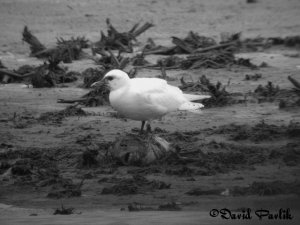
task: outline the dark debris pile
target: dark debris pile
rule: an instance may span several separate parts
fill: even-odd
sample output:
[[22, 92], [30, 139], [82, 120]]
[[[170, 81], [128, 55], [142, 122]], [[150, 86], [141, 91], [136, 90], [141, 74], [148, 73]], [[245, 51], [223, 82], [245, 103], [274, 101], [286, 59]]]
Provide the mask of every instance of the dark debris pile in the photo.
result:
[[68, 69], [63, 67], [59, 66], [60, 61], [57, 61], [53, 58], [49, 57], [49, 59], [39, 66], [35, 66], [25, 65], [21, 66], [16, 70], [11, 70], [4, 68], [0, 70], [0, 78], [2, 81], [2, 83], [23, 82], [29, 84], [31, 83], [34, 88], [55, 87], [59, 85], [76, 81], [81, 75], [79, 72], [72, 71], [68, 71]]
[[300, 182], [291, 182], [289, 183], [277, 180], [278, 181], [266, 182], [259, 182], [255, 181], [248, 187], [242, 187], [236, 186], [232, 188], [231, 192], [233, 196], [256, 195], [265, 196], [277, 195], [284, 194], [295, 194], [299, 195], [300, 194], [299, 190], [300, 186]]
[[94, 45], [94, 51], [101, 54], [101, 51], [109, 49], [112, 50], [118, 50], [124, 52], [132, 53], [133, 51], [133, 44], [134, 40], [136, 43], [136, 38], [141, 34], [150, 28], [154, 26], [152, 23], [147, 22], [141, 26], [140, 25], [139, 23], [135, 24], [128, 32], [120, 32], [111, 24], [110, 19], [106, 19], [107, 29], [108, 27], [107, 34], [106, 36], [101, 30], [101, 39], [97, 42]]
[[245, 125], [232, 124], [226, 125], [220, 127], [216, 130], [214, 132], [219, 134], [223, 134], [230, 135], [230, 139], [235, 141], [250, 140], [254, 142], [270, 141], [277, 140], [280, 138], [286, 138], [293, 139], [299, 137], [300, 139], [300, 124], [295, 122], [290, 122], [290, 124], [286, 125], [279, 126], [274, 124], [268, 124], [263, 121], [259, 122], [253, 126]]
[[156, 45], [152, 39], [148, 39], [148, 41], [144, 48], [143, 52], [147, 55], [152, 54], [170, 55], [179, 54], [191, 54], [197, 52], [197, 50], [209, 47], [214, 46], [218, 43], [212, 38], [204, 36], [200, 36], [200, 35], [192, 31], [190, 31], [186, 37], [182, 39], [174, 36], [172, 38], [172, 42], [175, 46], [170, 47], [158, 46]]
[[179, 211], [182, 209], [180, 205], [178, 203], [174, 202], [170, 202], [162, 204], [158, 206], [152, 207], [154, 206], [149, 206], [139, 203], [135, 202], [128, 204], [128, 211], [132, 212], [141, 211]]
[[282, 91], [281, 95], [279, 95], [280, 99], [279, 104], [279, 108], [282, 109], [287, 109], [296, 108], [300, 107], [300, 82], [296, 79], [291, 76], [288, 76], [289, 81], [293, 84], [293, 88], [292, 91]]
[[100, 183], [104, 182], [108, 182], [117, 183], [110, 187], [106, 187], [102, 189], [102, 194], [126, 195], [135, 194], [139, 194], [151, 191], [165, 189], [169, 189], [171, 185], [172, 184], [166, 184], [165, 182], [156, 180], [151, 180], [151, 181], [140, 175], [133, 175], [133, 177], [128, 179], [120, 178], [121, 179], [115, 178], [107, 179], [97, 181]]
[[182, 76], [181, 80], [181, 84], [180, 89], [186, 92], [197, 92], [208, 93], [211, 97], [212, 98], [202, 100], [203, 104], [207, 107], [218, 106], [222, 106], [238, 102], [237, 100], [234, 100], [233, 96], [228, 92], [226, 90], [226, 86], [221, 83], [222, 82], [218, 82], [215, 84], [211, 83], [211, 81], [204, 75], [202, 75], [197, 82], [186, 82]]
[[232, 49], [228, 49], [222, 50], [214, 50], [205, 52], [197, 53], [193, 53], [189, 55], [185, 58], [172, 55], [162, 59], [159, 59], [156, 64], [152, 65], [146, 65], [143, 67], [155, 69], [163, 67], [166, 69], [181, 69], [185, 70], [190, 69], [209, 68], [216, 69], [224, 68], [234, 66], [242, 66], [247, 67], [251, 69], [256, 69], [259, 67], [251, 63], [249, 59], [240, 58], [236, 58]]
[[56, 61], [62, 61], [65, 63], [70, 63], [74, 60], [79, 60], [82, 52], [82, 49], [87, 48], [89, 47], [88, 40], [85, 39], [85, 37], [75, 37], [77, 38], [72, 37], [71, 39], [67, 40], [60, 38], [57, 39], [57, 43], [55, 47], [51, 48], [47, 48], [39, 41], [37, 37], [34, 36], [28, 28], [29, 27], [25, 26], [23, 32], [23, 41], [27, 42], [30, 46], [31, 52], [31, 56], [35, 56], [33, 57], [48, 59], [49, 57], [54, 59]]
[[209, 188], [201, 187], [197, 187], [192, 189], [185, 194], [189, 195], [197, 196], [204, 195], [212, 195], [239, 196], [256, 195], [263, 196], [270, 196], [286, 194], [294, 194], [299, 195], [300, 193], [299, 191], [300, 183], [296, 181], [294, 182], [285, 182], [278, 180], [274, 181], [268, 182], [261, 182], [255, 181], [251, 184], [248, 186], [234, 186], [230, 188], [224, 188], [222, 187], [213, 189]]
[[1, 170], [1, 174], [11, 170], [11, 176], [6, 178], [13, 181], [15, 185], [22, 187], [27, 186], [32, 186], [38, 189], [44, 189], [45, 191], [49, 190], [47, 197], [53, 198], [77, 197], [81, 196], [81, 190], [82, 182], [79, 184], [74, 184], [73, 180], [63, 177], [60, 173], [60, 171], [55, 153], [50, 151], [38, 149], [30, 148], [31, 149], [12, 150], [0, 153], [0, 157], [1, 167], [3, 167], [1, 162], [6, 162], [6, 168]]
[[300, 105], [300, 86], [299, 81], [298, 81], [294, 78], [290, 76], [288, 76], [288, 80], [292, 83], [293, 87], [292, 89], [281, 89], [277, 84], [276, 86], [271, 82], [269, 81], [265, 86], [261, 85], [258, 85], [258, 86], [251, 95], [256, 98], [259, 102], [278, 102], [280, 110], [281, 109], [287, 109], [298, 108]]
[[[96, 53], [100, 55], [100, 57], [94, 57], [94, 60], [97, 65], [101, 65], [105, 70], [118, 69], [123, 69], [129, 64], [130, 60], [130, 58], [128, 57], [124, 57], [122, 56], [120, 50], [119, 53], [117, 56], [111, 51], [109, 50], [107, 51], [102, 49], [100, 50]], [[93, 48], [94, 54], [96, 54], [94, 49]]]
[[73, 105], [66, 107], [66, 109], [65, 109], [58, 111], [42, 113], [38, 119], [41, 122], [51, 123], [58, 124], [56, 123], [61, 123], [64, 118], [72, 116], [86, 116], [87, 114], [87, 113], [76, 105]]

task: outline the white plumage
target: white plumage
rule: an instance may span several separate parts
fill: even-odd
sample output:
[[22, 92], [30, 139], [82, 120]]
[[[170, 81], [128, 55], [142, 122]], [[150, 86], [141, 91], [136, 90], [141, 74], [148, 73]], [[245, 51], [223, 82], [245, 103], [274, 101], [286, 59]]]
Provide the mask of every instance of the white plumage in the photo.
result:
[[202, 107], [205, 107], [200, 103], [194, 103], [190, 101], [193, 101], [208, 98], [211, 96], [203, 95], [197, 95], [185, 94], [177, 87], [169, 85], [165, 80], [157, 78], [129, 78], [128, 74], [120, 70], [115, 69], [107, 73], [102, 80], [91, 85], [95, 86], [99, 83], [105, 81], [110, 89], [109, 99], [112, 107], [122, 115], [133, 120], [145, 121], [149, 121], [160, 118], [170, 112], [181, 110], [186, 110], [194, 112], [199, 112]]

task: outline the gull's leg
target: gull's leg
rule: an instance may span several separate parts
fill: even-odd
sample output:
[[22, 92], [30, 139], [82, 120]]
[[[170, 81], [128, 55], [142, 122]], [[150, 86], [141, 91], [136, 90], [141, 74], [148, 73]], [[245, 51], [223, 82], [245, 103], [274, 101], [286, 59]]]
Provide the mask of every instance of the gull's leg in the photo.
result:
[[147, 133], [151, 133], [151, 126], [150, 121], [147, 121], [147, 125], [146, 129]]
[[142, 121], [140, 132], [141, 135], [143, 132], [144, 127], [145, 123], [145, 121]]

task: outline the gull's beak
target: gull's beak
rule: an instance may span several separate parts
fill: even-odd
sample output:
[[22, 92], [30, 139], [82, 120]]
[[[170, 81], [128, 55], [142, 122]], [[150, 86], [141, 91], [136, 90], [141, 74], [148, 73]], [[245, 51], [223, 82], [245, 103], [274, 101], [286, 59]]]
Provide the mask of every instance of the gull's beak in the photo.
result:
[[97, 87], [104, 85], [105, 85], [107, 84], [107, 80], [104, 78], [106, 77], [103, 78], [99, 81], [93, 83], [90, 87], [94, 88]]

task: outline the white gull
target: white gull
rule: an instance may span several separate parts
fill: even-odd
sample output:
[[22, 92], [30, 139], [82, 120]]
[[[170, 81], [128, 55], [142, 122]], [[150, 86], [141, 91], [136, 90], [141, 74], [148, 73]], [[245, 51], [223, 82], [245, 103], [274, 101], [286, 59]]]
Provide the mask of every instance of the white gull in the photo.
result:
[[154, 119], [158, 119], [167, 114], [168, 113], [180, 110], [185, 110], [196, 113], [200, 112], [204, 105], [200, 103], [191, 102], [211, 97], [207, 95], [199, 95], [185, 94], [177, 87], [169, 85], [165, 80], [157, 78], [134, 78], [130, 79], [127, 73], [117, 69], [114, 69], [105, 74], [102, 80], [94, 83], [90, 86], [95, 87], [104, 82], [110, 88], [109, 100], [112, 107], [119, 113], [125, 117], [134, 120], [142, 121], [141, 131], [142, 133], [146, 120], [150, 128], [149, 122]]

